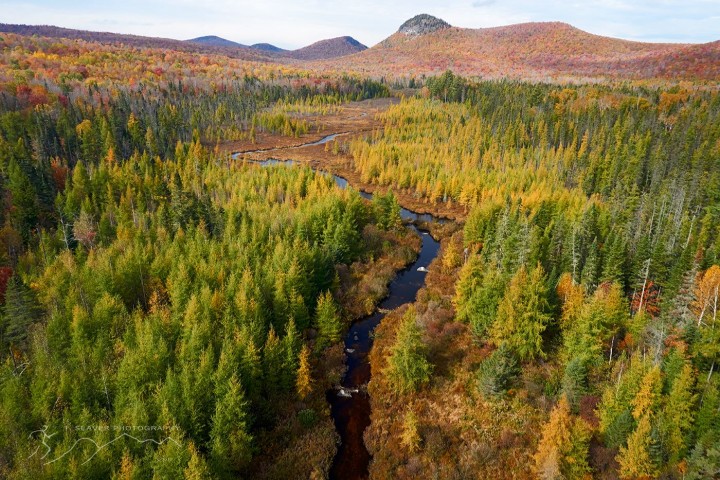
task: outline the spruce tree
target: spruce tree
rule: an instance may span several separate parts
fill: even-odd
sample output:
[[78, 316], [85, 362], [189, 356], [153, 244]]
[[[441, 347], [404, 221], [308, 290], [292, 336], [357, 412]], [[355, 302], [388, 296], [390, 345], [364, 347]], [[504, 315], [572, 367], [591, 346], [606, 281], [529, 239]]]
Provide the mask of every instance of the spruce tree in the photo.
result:
[[271, 326], [263, 350], [263, 381], [267, 394], [271, 397], [280, 392], [283, 386], [282, 380], [284, 375], [284, 356], [283, 347], [277, 335]]
[[539, 356], [543, 356], [542, 346], [543, 340], [541, 336], [551, 321], [551, 317], [548, 312], [549, 308], [543, 268], [539, 265], [528, 275], [524, 265], [520, 267], [510, 282], [503, 298], [498, 307], [497, 315], [491, 331], [493, 342], [497, 345], [506, 345], [517, 354], [520, 360], [530, 360]]
[[334, 299], [329, 291], [325, 291], [318, 299], [315, 318], [315, 323], [318, 333], [318, 338], [316, 346], [318, 350], [322, 350], [336, 343], [340, 340], [341, 330], [341, 326], [340, 319]]
[[290, 391], [296, 382], [296, 374], [298, 367], [298, 357], [302, 345], [302, 341], [296, 328], [294, 319], [290, 317], [286, 325], [286, 330], [285, 335], [281, 341], [284, 353], [283, 371], [282, 378], [283, 389]]
[[667, 451], [669, 452], [671, 462], [675, 463], [679, 461], [686, 455], [688, 438], [693, 426], [697, 396], [693, 393], [694, 379], [693, 369], [691, 363], [686, 363], [679, 374], [673, 382], [663, 412], [663, 428]]
[[495, 319], [498, 305], [502, 298], [505, 285], [505, 281], [498, 270], [482, 262], [479, 256], [473, 256], [462, 269], [456, 287], [456, 295], [454, 301], [456, 308], [458, 320], [468, 322], [474, 334], [479, 340], [484, 340], [486, 331], [493, 323]]
[[39, 208], [36, 191], [27, 175], [20, 166], [13, 160], [8, 166], [8, 182], [7, 186], [11, 195], [13, 207], [11, 214], [13, 224], [26, 243], [30, 240], [30, 234], [37, 224], [39, 219], [38, 215]]
[[429, 381], [433, 367], [427, 359], [427, 347], [422, 338], [422, 333], [416, 321], [415, 309], [411, 306], [405, 313], [399, 326], [395, 341], [392, 347], [386, 372], [395, 392], [403, 394], [414, 391]]
[[42, 309], [36, 299], [34, 294], [23, 282], [16, 273], [9, 279], [5, 296], [5, 304], [2, 309], [2, 323], [0, 323], [0, 331], [3, 341], [6, 345], [21, 348], [25, 346], [31, 325], [39, 320], [42, 315]]
[[214, 414], [212, 418], [212, 428], [210, 434], [210, 453], [214, 463], [220, 471], [238, 472], [251, 459], [253, 439], [248, 428], [247, 404], [240, 384], [236, 377], [233, 377], [224, 396], [217, 401]]

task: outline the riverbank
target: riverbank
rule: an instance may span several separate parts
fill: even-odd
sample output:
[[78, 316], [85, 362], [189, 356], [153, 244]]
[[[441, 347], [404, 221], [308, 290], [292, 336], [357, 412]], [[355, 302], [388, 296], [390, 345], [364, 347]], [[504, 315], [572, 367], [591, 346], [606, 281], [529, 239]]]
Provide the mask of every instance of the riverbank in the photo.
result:
[[[266, 479], [303, 478], [327, 478], [329, 470], [336, 455], [340, 437], [337, 433], [325, 392], [333, 391], [340, 384], [347, 370], [345, 344], [341, 342], [325, 350], [322, 356], [316, 358], [313, 366], [316, 383], [311, 394], [303, 402], [290, 398], [282, 402], [286, 407], [275, 427], [264, 431], [257, 442], [261, 447], [256, 464], [260, 467], [251, 473], [251, 478]], [[420, 237], [408, 233], [405, 229], [394, 232], [381, 231], [369, 225], [362, 234], [369, 250], [364, 258], [350, 265], [338, 265], [336, 269], [339, 281], [336, 297], [348, 330], [353, 323], [373, 312], [380, 301], [387, 297], [389, 285], [400, 271], [416, 259], [421, 247]]]
[[[461, 231], [443, 239], [440, 252], [429, 267], [425, 285], [418, 293], [414, 307], [427, 349], [427, 358], [433, 366], [433, 374], [429, 383], [417, 392], [404, 395], [394, 392], [385, 373], [398, 326], [409, 304], [391, 312], [375, 331], [375, 343], [369, 359], [373, 375], [368, 387], [372, 421], [363, 438], [372, 458], [368, 478], [388, 478], [408, 480], [419, 478], [455, 479], [460, 478], [493, 478], [497, 479], [534, 478], [532, 458], [544, 416], [544, 410], [530, 405], [512, 393], [505, 399], [484, 399], [476, 389], [476, 373], [479, 365], [493, 350], [478, 343], [467, 325], [456, 321], [453, 302], [456, 280], [463, 260], [450, 258], [462, 249], [463, 239]], [[524, 380], [526, 388], [532, 388], [530, 377]]]

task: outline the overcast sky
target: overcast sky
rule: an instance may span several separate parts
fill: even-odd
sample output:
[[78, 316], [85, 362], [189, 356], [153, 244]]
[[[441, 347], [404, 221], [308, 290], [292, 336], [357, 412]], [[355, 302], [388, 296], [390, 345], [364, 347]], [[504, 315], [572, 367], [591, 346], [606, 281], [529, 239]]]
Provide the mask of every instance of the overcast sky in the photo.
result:
[[455, 26], [475, 28], [497, 26], [530, 21], [563, 21], [592, 33], [640, 41], [706, 42], [720, 39], [720, 0], [448, 0], [443, 2], [428, 0], [305, 0], [301, 1], [279, 0], [114, 0], [0, 0], [0, 23], [47, 24], [71, 28], [183, 39], [206, 35], [216, 35], [245, 44], [268, 42], [284, 48], [297, 48], [321, 39], [349, 35], [371, 47], [395, 31], [403, 21], [419, 13], [427, 13], [440, 17]]

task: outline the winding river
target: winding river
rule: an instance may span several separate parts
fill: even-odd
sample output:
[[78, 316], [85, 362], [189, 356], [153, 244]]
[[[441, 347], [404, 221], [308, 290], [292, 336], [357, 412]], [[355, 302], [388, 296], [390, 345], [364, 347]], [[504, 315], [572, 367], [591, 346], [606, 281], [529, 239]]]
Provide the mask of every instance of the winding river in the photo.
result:
[[[407, 223], [407, 228], [420, 235], [422, 240], [421, 250], [416, 261], [397, 274], [389, 286], [388, 295], [379, 305], [374, 313], [354, 322], [351, 326], [344, 340], [347, 370], [339, 386], [325, 393], [331, 408], [331, 413], [341, 439], [341, 443], [330, 470], [330, 478], [341, 480], [364, 479], [368, 477], [368, 469], [371, 457], [364, 443], [363, 434], [370, 423], [370, 401], [366, 388], [371, 376], [371, 370], [368, 358], [373, 342], [373, 331], [388, 311], [407, 303], [415, 301], [417, 293], [424, 284], [427, 268], [438, 253], [440, 245], [427, 231], [416, 226], [412, 222], [441, 222], [445, 221], [428, 214], [420, 214], [401, 207], [400, 215]], [[262, 161], [251, 161], [263, 166], [276, 165], [293, 166], [299, 161], [269, 159]], [[332, 140], [341, 134], [329, 135], [318, 141], [290, 148], [320, 145]], [[341, 188], [348, 188], [349, 182], [344, 178], [333, 174], [336, 184]], [[361, 196], [371, 200], [372, 194], [360, 191]], [[242, 153], [232, 155], [235, 159], [241, 157]], [[261, 150], [265, 154], [275, 149]], [[244, 152], [244, 153], [256, 153], [260, 151]], [[323, 174], [329, 173], [318, 171]]]

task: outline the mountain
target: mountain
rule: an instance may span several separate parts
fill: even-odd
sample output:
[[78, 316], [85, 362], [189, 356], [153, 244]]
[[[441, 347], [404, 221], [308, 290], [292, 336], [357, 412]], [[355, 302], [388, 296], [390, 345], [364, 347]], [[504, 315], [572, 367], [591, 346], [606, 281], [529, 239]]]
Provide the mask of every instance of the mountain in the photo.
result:
[[292, 51], [289, 55], [293, 58], [301, 60], [311, 60], [332, 59], [349, 55], [366, 50], [367, 47], [353, 38], [348, 36], [344, 36], [316, 42], [310, 45], [297, 50]]
[[318, 41], [308, 46], [292, 51], [285, 50], [268, 43], [260, 43], [248, 46], [213, 35], [199, 37], [187, 40], [180, 40], [103, 32], [98, 32], [63, 28], [54, 26], [5, 24], [0, 23], [0, 32], [11, 33], [30, 36], [34, 35], [52, 38], [64, 38], [111, 44], [118, 44], [141, 48], [151, 48], [168, 49], [192, 53], [218, 54], [245, 60], [270, 61], [282, 61], [289, 58], [305, 61], [331, 59], [353, 54], [367, 49], [367, 47], [351, 37], [347, 36]]
[[185, 41], [187, 42], [210, 46], [220, 47], [224, 47], [247, 48], [245, 45], [216, 36], [211, 35], [209, 36], [203, 36], [187, 40]]
[[250, 46], [250, 48], [266, 52], [275, 53], [283, 53], [288, 51], [286, 50], [271, 44], [267, 43], [258, 43]]
[[318, 62], [318, 68], [340, 68], [374, 76], [394, 75], [415, 76], [440, 73], [448, 69], [463, 75], [493, 78], [507, 77], [538, 80], [586, 77], [603, 78], [683, 78], [712, 80], [720, 78], [720, 42], [698, 45], [637, 42], [595, 35], [561, 22], [537, 22], [490, 28], [471, 29], [453, 27], [441, 20], [429, 15], [419, 15], [405, 22], [398, 31], [375, 46], [357, 54], [334, 61]]
[[396, 33], [369, 49], [350, 36], [323, 40], [297, 50], [287, 51], [266, 43], [259, 43], [250, 47], [215, 36], [201, 37], [187, 41], [44, 26], [0, 24], [0, 32], [56, 38], [63, 38], [143, 48], [169, 49], [191, 53], [216, 54], [244, 60], [278, 62], [303, 61], [316, 70], [344, 70], [374, 77], [405, 77], [437, 74], [449, 70], [462, 75], [489, 78], [510, 78], [540, 81], [575, 79], [659, 79], [720, 80], [720, 42], [701, 44], [645, 43], [594, 35], [561, 22], [526, 23], [499, 27], [474, 29], [453, 27], [446, 22], [430, 15], [421, 14], [403, 23]]
[[205, 42], [186, 41], [171, 39], [105, 32], [86, 31], [45, 25], [30, 25], [4, 24], [0, 23], [0, 32], [12, 33], [29, 36], [35, 35], [43, 37], [56, 38], [63, 38], [108, 44], [129, 46], [137, 48], [146, 48], [167, 49], [191, 53], [216, 54], [244, 60], [269, 60], [270, 58], [266, 53], [256, 50], [216, 37], [200, 37], [200, 39], [207, 38], [214, 38], [235, 44], [233, 46], [212, 44]]

